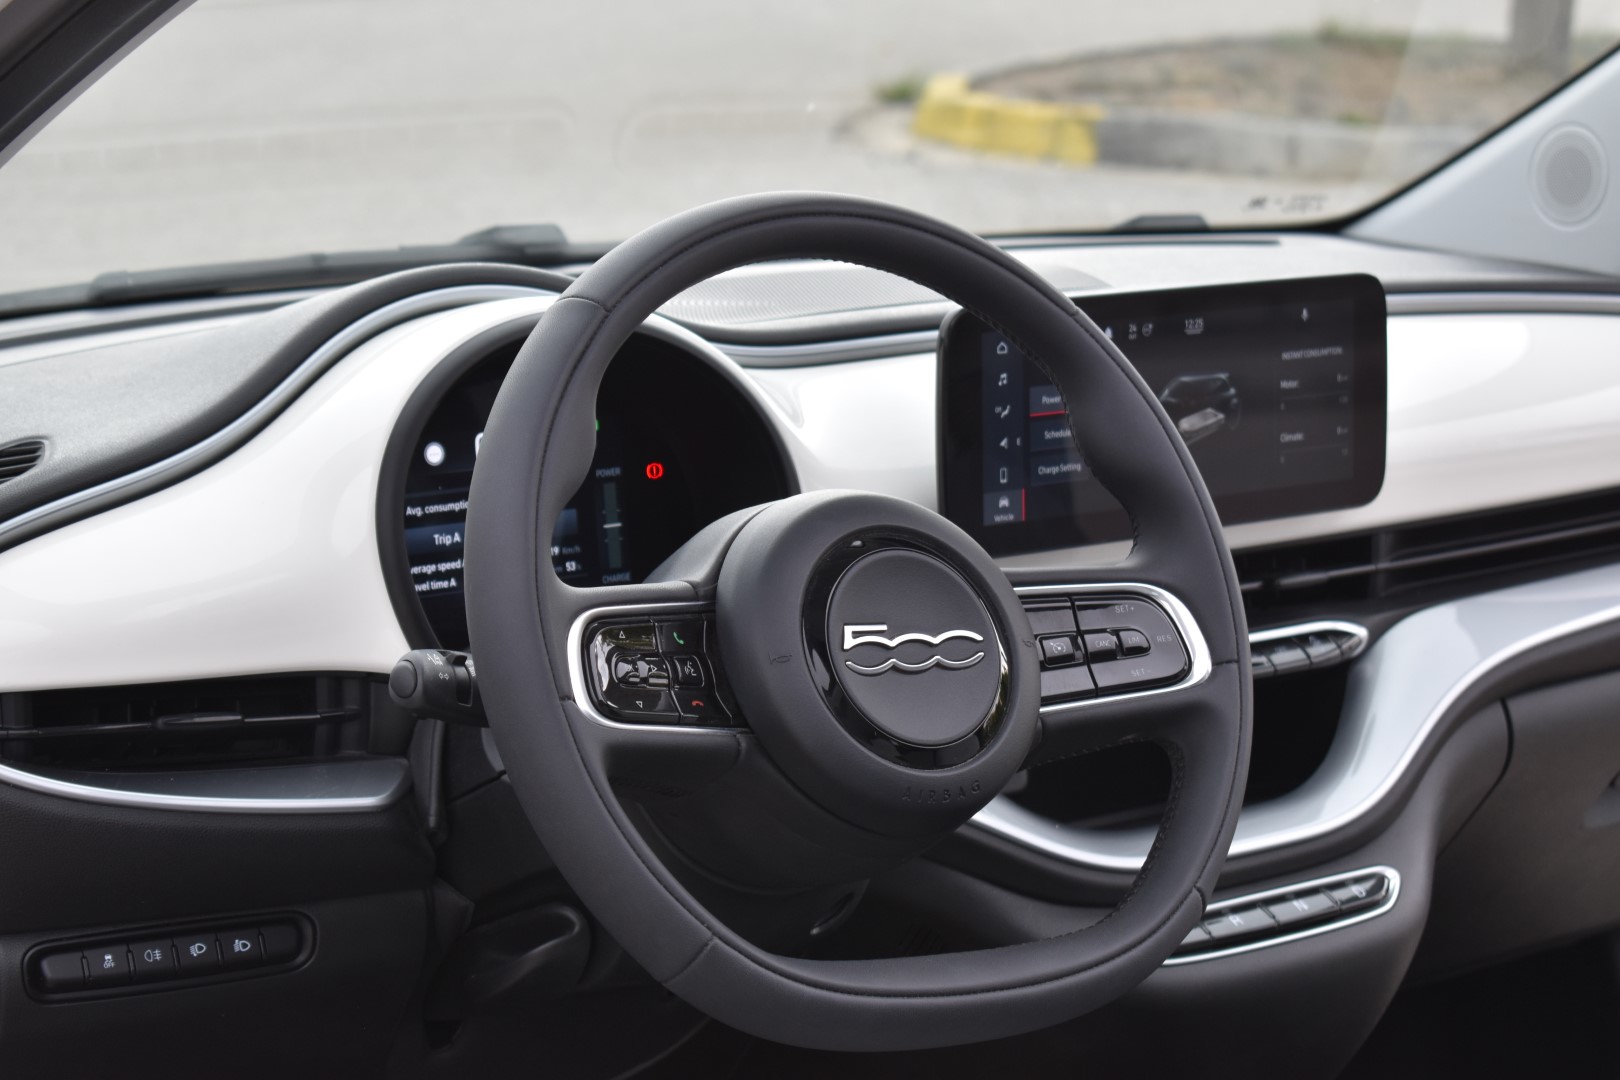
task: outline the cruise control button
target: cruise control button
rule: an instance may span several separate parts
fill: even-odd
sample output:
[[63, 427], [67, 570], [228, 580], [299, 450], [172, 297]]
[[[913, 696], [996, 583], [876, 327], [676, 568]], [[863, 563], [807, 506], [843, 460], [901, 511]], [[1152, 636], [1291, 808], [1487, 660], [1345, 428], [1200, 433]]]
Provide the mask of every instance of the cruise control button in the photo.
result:
[[1155, 605], [1146, 601], [1133, 599], [1120, 601], [1076, 610], [1081, 631], [1108, 630], [1124, 628], [1136, 629], [1148, 637], [1153, 651], [1170, 650], [1180, 653], [1182, 648], [1179, 636], [1167, 616]]
[[1119, 656], [1119, 640], [1110, 632], [1091, 632], [1083, 635], [1086, 658], [1093, 663], [1112, 660]]
[[175, 950], [171, 941], [164, 939], [136, 942], [130, 946], [135, 978], [139, 980], [147, 980], [171, 977], [176, 973]]
[[1185, 661], [1178, 650], [1156, 650], [1148, 654], [1092, 664], [1092, 672], [1100, 692], [1124, 691], [1172, 681], [1181, 676], [1185, 668]]
[[705, 647], [704, 623], [699, 618], [657, 623], [657, 650], [665, 654], [691, 654], [701, 652]]
[[1042, 702], [1073, 698], [1086, 698], [1096, 696], [1096, 686], [1091, 673], [1083, 664], [1073, 664], [1040, 671]]
[[676, 655], [668, 658], [675, 685], [683, 688], [700, 687], [706, 684], [702, 664], [694, 655]]
[[1076, 658], [1076, 650], [1074, 638], [1069, 636], [1053, 636], [1040, 639], [1043, 665], [1052, 666], [1072, 663]]
[[1228, 944], [1274, 931], [1276, 924], [1259, 906], [1229, 911], [1205, 920], [1203, 927], [1216, 943]]
[[84, 954], [88, 965], [87, 969], [88, 985], [92, 987], [121, 984], [129, 981], [131, 976], [126, 946], [119, 944], [95, 949], [87, 949]]
[[1073, 635], [1077, 629], [1073, 608], [1066, 602], [1060, 605], [1042, 606], [1028, 609], [1027, 613], [1033, 632], [1037, 637], [1054, 634], [1064, 634]]
[[228, 969], [234, 969], [259, 965], [263, 960], [263, 954], [257, 930], [252, 928], [248, 928], [219, 933], [217, 940], [224, 966]]
[[1337, 905], [1322, 892], [1312, 892], [1280, 900], [1267, 902], [1265, 906], [1266, 910], [1279, 925], [1284, 927], [1323, 919], [1337, 913]]
[[1136, 630], [1124, 629], [1119, 631], [1117, 635], [1122, 655], [1128, 657], [1141, 655], [1150, 652], [1151, 646], [1146, 635]]
[[598, 638], [610, 646], [634, 651], [647, 652], [656, 651], [657, 643], [653, 623], [635, 623], [612, 625], [608, 626], [599, 631]]
[[221, 964], [218, 947], [214, 934], [210, 932], [177, 938], [174, 942], [176, 957], [181, 973], [185, 975], [204, 975], [219, 970]]
[[1388, 893], [1389, 885], [1387, 878], [1381, 875], [1355, 879], [1345, 884], [1328, 889], [1327, 893], [1338, 905], [1341, 911], [1348, 913], [1376, 906], [1384, 901]]

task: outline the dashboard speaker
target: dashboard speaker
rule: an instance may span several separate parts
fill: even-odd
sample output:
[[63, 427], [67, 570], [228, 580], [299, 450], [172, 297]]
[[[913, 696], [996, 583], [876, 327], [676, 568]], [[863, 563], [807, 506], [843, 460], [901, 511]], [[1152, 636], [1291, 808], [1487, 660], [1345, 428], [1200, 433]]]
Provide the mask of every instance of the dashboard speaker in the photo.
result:
[[1579, 225], [1591, 217], [1601, 204], [1606, 193], [1607, 177], [1606, 157], [1601, 143], [1591, 131], [1580, 125], [1566, 124], [1553, 129], [1544, 136], [1535, 150], [1531, 165], [1532, 192], [1538, 209], [1551, 223], [1563, 226]]

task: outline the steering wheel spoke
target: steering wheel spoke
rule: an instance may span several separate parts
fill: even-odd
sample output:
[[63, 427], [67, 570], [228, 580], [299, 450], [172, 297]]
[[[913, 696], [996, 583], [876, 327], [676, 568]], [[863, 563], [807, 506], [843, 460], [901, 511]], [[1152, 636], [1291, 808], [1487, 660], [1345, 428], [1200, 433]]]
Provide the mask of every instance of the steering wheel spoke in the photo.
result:
[[1035, 654], [1041, 666], [1041, 736], [1027, 763], [1034, 765], [1117, 744], [1153, 738], [1207, 679], [1213, 665], [1204, 634], [1186, 605], [1171, 590], [1121, 574], [1118, 566], [1068, 574], [1057, 580], [1019, 585], [1016, 589], [1030, 619]]

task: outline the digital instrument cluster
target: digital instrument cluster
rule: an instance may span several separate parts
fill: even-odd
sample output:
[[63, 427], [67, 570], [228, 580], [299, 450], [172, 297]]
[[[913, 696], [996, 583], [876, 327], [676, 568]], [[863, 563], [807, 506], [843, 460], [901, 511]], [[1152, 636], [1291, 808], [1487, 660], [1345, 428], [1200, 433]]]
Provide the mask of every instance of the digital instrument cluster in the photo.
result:
[[[595, 453], [588, 478], [554, 524], [551, 539], [552, 565], [559, 578], [578, 587], [640, 582], [703, 525], [731, 511], [791, 494], [794, 488], [782, 451], [759, 411], [734, 384], [699, 357], [660, 340], [641, 336], [632, 338], [611, 364], [597, 402]], [[468, 645], [462, 586], [464, 537], [471, 481], [481, 447], [483, 429], [520, 342], [515, 341], [476, 361], [434, 404], [412, 445], [400, 510], [410, 585], [441, 648], [464, 648]]]

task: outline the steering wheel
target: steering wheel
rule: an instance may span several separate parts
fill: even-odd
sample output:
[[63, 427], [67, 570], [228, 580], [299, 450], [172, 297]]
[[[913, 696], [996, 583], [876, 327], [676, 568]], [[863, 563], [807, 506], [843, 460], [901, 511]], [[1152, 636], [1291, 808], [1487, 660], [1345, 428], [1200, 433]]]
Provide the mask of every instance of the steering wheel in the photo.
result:
[[[1237, 581], [1212, 503], [1185, 446], [1152, 392], [1094, 323], [1035, 273], [993, 245], [933, 219], [870, 200], [785, 192], [726, 200], [680, 214], [624, 242], [583, 273], [545, 313], [506, 376], [484, 433], [467, 523], [466, 604], [480, 692], [511, 781], [533, 827], [568, 883], [629, 954], [671, 991], [722, 1022], [766, 1039], [813, 1048], [872, 1051], [936, 1047], [1008, 1036], [1065, 1021], [1119, 997], [1155, 971], [1201, 917], [1235, 828], [1249, 757], [1251, 697], [1245, 623]], [[1040, 660], [1027, 613], [1006, 576], [970, 536], [933, 512], [892, 496], [836, 491], [802, 494], [728, 516], [701, 531], [644, 584], [578, 589], [556, 578], [549, 547], [554, 524], [591, 467], [596, 394], [609, 361], [649, 315], [686, 287], [738, 265], [793, 257], [859, 262], [928, 285], [1005, 334], [1061, 388], [1086, 462], [1129, 512], [1136, 542], [1126, 561], [1106, 568], [1072, 569], [1053, 580], [1171, 603], [1198, 637], [1194, 670], [1173, 689], [1090, 700], [1085, 708], [1042, 708]], [[1027, 765], [1136, 739], [1160, 743], [1173, 766], [1169, 802], [1150, 853], [1128, 896], [1099, 923], [1062, 936], [996, 948], [896, 958], [829, 960], [802, 956], [810, 918], [859, 882], [918, 854], [966, 821]], [[730, 691], [670, 717], [658, 686], [682, 683], [655, 655], [678, 647]]]

